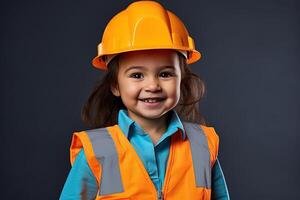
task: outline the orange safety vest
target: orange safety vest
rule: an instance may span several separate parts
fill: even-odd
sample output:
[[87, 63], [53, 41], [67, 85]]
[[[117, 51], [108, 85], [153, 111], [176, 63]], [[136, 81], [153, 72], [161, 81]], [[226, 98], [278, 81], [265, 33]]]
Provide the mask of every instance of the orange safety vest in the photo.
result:
[[79, 151], [83, 148], [88, 164], [96, 178], [99, 189], [96, 198], [98, 200], [115, 200], [119, 199], [144, 200], [153, 200], [157, 199], [172, 200], [194, 199], [207, 200], [211, 200], [211, 169], [217, 159], [219, 138], [214, 129], [214, 128], [187, 122], [183, 122], [184, 127], [187, 137], [182, 138], [181, 131], [179, 130], [171, 136], [171, 141], [169, 157], [162, 192], [158, 193], [140, 158], [118, 125], [108, 127], [89, 130], [74, 133], [70, 150], [71, 164], [73, 164]]

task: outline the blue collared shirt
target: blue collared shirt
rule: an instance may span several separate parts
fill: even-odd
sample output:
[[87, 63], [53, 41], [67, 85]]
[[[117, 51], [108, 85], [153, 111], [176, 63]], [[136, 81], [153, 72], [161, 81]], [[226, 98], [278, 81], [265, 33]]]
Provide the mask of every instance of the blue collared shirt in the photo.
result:
[[[155, 145], [153, 143], [148, 134], [134, 121], [129, 117], [126, 110], [120, 110], [118, 116], [118, 124], [122, 131], [128, 139], [141, 159], [153, 183], [158, 191], [161, 191], [163, 183], [169, 154], [170, 142], [170, 136], [180, 128], [183, 140], [186, 137], [184, 129], [180, 119], [174, 110], [170, 111], [171, 117], [166, 131]], [[94, 199], [98, 190], [97, 182], [87, 163], [83, 150], [81, 150], [78, 154], [66, 181], [60, 197], [61, 200], [70, 199], [81, 199], [82, 195], [82, 185], [87, 185], [88, 190], [85, 194], [88, 199]], [[229, 196], [225, 180], [219, 161], [217, 160], [212, 170], [212, 199], [223, 200], [229, 199]]]

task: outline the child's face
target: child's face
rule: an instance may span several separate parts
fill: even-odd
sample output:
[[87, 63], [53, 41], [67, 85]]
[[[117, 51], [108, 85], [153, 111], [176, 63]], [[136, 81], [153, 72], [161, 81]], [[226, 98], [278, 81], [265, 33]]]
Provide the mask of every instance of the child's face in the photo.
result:
[[115, 96], [121, 96], [124, 105], [127, 107], [129, 116], [134, 120], [139, 120], [143, 118], [150, 119], [156, 119], [161, 117], [176, 106], [180, 97], [180, 92], [181, 74], [179, 60], [177, 53], [172, 50], [146, 50], [142, 51], [134, 51], [121, 54], [119, 61], [118, 84], [118, 88], [112, 88], [112, 91]]

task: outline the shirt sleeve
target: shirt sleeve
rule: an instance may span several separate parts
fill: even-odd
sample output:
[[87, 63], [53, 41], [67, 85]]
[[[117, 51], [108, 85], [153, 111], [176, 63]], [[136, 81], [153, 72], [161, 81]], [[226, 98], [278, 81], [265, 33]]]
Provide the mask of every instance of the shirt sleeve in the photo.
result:
[[78, 154], [72, 167], [65, 183], [59, 199], [62, 200], [81, 199], [85, 199], [89, 200], [91, 199], [95, 199], [98, 189], [97, 182], [87, 162], [83, 149], [78, 153]]
[[215, 200], [230, 200], [229, 194], [226, 183], [225, 178], [223, 173], [218, 159], [217, 159], [212, 169], [212, 199]]

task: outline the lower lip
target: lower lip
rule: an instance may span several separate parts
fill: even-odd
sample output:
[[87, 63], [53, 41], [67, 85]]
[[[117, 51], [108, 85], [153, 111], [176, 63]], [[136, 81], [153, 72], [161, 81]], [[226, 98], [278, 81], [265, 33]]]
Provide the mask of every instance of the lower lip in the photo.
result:
[[163, 101], [153, 102], [147, 102], [141, 101], [145, 106], [150, 107], [156, 107], [160, 105], [162, 105], [160, 104], [164, 101], [162, 100]]

